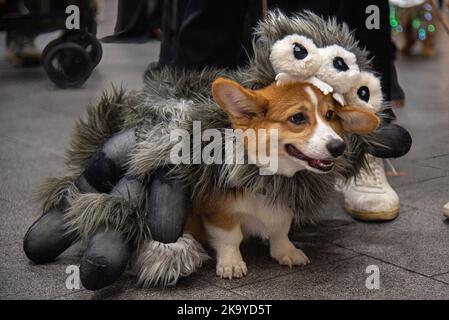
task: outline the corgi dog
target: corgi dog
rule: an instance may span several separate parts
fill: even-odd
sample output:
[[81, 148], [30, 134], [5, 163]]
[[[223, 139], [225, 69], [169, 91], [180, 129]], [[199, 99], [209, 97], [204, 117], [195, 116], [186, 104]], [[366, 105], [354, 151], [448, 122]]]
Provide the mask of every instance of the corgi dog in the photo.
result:
[[[378, 117], [373, 113], [360, 106], [342, 106], [329, 94], [325, 94], [311, 84], [298, 82], [278, 85], [274, 83], [262, 89], [252, 90], [243, 87], [234, 81], [218, 77], [213, 83], [212, 90], [214, 100], [228, 115], [234, 129], [248, 130], [274, 129], [278, 131], [278, 174], [290, 176], [301, 170], [308, 170], [316, 174], [326, 174], [332, 170], [335, 159], [344, 153], [346, 146], [343, 133], [367, 134], [375, 130], [379, 123]], [[281, 265], [291, 266], [301, 266], [309, 263], [308, 257], [289, 240], [288, 235], [294, 215], [293, 210], [282, 203], [269, 203], [263, 194], [256, 194], [246, 189], [218, 195], [211, 195], [208, 199], [194, 200], [191, 214], [186, 224], [186, 231], [191, 232], [196, 239], [212, 247], [216, 252], [216, 276], [229, 279], [244, 277], [247, 273], [247, 267], [242, 257], [239, 247], [244, 237], [257, 236], [268, 239], [271, 257], [278, 261]]]

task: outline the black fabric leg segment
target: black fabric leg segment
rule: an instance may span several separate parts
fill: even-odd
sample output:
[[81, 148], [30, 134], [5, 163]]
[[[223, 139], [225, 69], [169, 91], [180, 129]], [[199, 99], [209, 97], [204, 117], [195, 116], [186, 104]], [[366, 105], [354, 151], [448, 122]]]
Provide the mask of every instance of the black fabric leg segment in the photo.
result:
[[135, 203], [139, 202], [139, 198], [145, 190], [145, 186], [138, 180], [134, 178], [128, 176], [124, 176], [114, 187], [111, 192], [111, 195], [119, 196]]
[[[93, 156], [88, 165], [81, 178], [78, 179], [78, 184], [85, 188], [87, 193], [90, 188], [95, 189], [102, 193], [109, 193], [115, 185], [123, 176], [126, 170], [126, 163], [129, 158], [130, 153], [136, 144], [136, 141], [134, 128], [124, 130], [114, 135], [106, 141], [101, 149]], [[85, 185], [85, 181], [90, 187]], [[85, 190], [79, 190], [83, 192]]]
[[106, 155], [103, 151], [99, 151], [94, 155], [84, 173], [82, 174], [84, 178], [88, 183], [91, 186], [100, 192], [105, 193], [109, 193], [114, 185], [119, 181], [124, 172], [124, 170], [117, 166], [114, 161], [106, 157]]
[[367, 152], [378, 158], [396, 158], [401, 157], [408, 153], [412, 145], [412, 138], [409, 132], [404, 128], [394, 123], [383, 123], [374, 133], [375, 139], [378, 144], [369, 144], [368, 147]]
[[90, 237], [85, 251], [80, 262], [80, 275], [81, 281], [84, 287], [89, 290], [98, 290], [112, 284], [119, 278], [124, 271], [131, 255], [131, 247], [122, 234], [116, 230], [110, 229], [100, 229]]
[[68, 248], [72, 244], [75, 239], [75, 235], [65, 234], [63, 214], [59, 209], [52, 209], [40, 217], [28, 230], [24, 238], [23, 247], [26, 256], [32, 261], [39, 264], [46, 263], [52, 261]]
[[146, 222], [150, 229], [153, 239], [165, 243], [171, 243], [176, 242], [183, 233], [184, 225], [191, 208], [190, 192], [179, 183], [168, 178], [168, 169], [161, 169], [155, 173], [152, 183], [147, 193], [147, 211]]

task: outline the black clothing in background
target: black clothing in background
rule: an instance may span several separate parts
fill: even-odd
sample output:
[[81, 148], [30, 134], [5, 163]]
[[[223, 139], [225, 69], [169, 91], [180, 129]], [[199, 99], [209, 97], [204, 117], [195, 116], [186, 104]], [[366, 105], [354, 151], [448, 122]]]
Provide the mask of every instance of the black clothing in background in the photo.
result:
[[[162, 40], [159, 66], [170, 65], [181, 68], [194, 69], [200, 69], [206, 66], [213, 66], [231, 68], [244, 65], [247, 60], [247, 54], [251, 54], [251, 32], [258, 19], [262, 18], [262, 1], [246, 0], [213, 1], [205, 0], [165, 0], [162, 27]], [[375, 70], [382, 76], [383, 89], [390, 88], [391, 69], [393, 58], [393, 50], [390, 37], [389, 6], [387, 0], [273, 0], [268, 2], [269, 8], [278, 8], [287, 14], [292, 14], [305, 10], [310, 10], [325, 17], [336, 16], [338, 21], [347, 23], [354, 32], [362, 47], [366, 47], [371, 53], [374, 58], [373, 62]], [[368, 6], [374, 4], [379, 7], [380, 17], [380, 30], [368, 30], [365, 25], [368, 15], [365, 11]], [[390, 97], [390, 90], [383, 90], [388, 101]]]
[[117, 17], [114, 34], [106, 37], [101, 40], [104, 42], [145, 42], [154, 38], [155, 37], [154, 30], [160, 28], [161, 24], [162, 16], [163, 0], [119, 0], [118, 3]]

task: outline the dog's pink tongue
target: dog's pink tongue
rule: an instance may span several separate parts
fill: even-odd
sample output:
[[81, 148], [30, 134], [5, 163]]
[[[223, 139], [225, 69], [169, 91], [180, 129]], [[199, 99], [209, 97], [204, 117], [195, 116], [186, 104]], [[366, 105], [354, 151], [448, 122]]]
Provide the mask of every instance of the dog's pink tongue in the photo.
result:
[[316, 159], [312, 159], [311, 161], [310, 159], [310, 165], [312, 166], [316, 166], [314, 167], [319, 166], [321, 165], [321, 161]]

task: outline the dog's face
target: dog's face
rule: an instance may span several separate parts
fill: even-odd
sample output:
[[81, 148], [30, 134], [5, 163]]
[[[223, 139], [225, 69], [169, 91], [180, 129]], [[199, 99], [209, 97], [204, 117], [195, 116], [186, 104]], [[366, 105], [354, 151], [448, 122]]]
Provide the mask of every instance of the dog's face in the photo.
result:
[[313, 42], [313, 41], [303, 36], [292, 34], [294, 35], [289, 35], [275, 42], [271, 50], [270, 61], [276, 73], [291, 73], [306, 79], [314, 75], [318, 70], [322, 62], [318, 49]]
[[334, 45], [319, 49], [323, 58], [323, 63], [316, 76], [321, 80], [332, 86], [336, 92], [343, 94], [346, 93], [356, 80], [360, 72], [356, 59], [356, 56], [352, 53], [337, 45]]
[[[335, 159], [344, 153], [346, 145], [343, 139], [344, 132], [359, 134], [367, 134], [373, 131], [379, 125], [379, 120], [375, 114], [363, 108], [355, 106], [341, 106], [329, 95], [324, 95], [321, 91], [310, 84], [302, 83], [279, 85], [274, 84], [259, 90], [252, 90], [244, 88], [234, 81], [222, 78], [215, 80], [212, 87], [214, 100], [228, 113], [234, 128], [243, 130], [252, 129], [257, 133], [260, 129], [264, 129], [268, 132], [274, 129], [277, 133], [277, 146], [278, 168], [277, 173], [288, 176], [294, 175], [297, 171], [306, 169], [318, 173], [326, 173], [332, 170]], [[270, 144], [268, 134], [265, 143]], [[256, 145], [260, 146], [260, 140]]]

